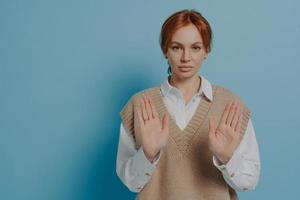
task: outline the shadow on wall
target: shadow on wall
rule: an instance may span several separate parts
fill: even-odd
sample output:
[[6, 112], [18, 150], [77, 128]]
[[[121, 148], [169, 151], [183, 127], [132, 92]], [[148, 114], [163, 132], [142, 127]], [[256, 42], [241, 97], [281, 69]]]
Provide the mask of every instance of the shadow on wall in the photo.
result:
[[[107, 84], [109, 88], [111, 98], [106, 99], [110, 102], [103, 101], [109, 106], [104, 114], [106, 115], [100, 118], [107, 118], [107, 124], [102, 124], [99, 130], [99, 134], [106, 134], [105, 141], [100, 141], [99, 145], [96, 149], [90, 161], [86, 176], [86, 182], [81, 185], [83, 186], [80, 200], [89, 197], [89, 199], [133, 199], [137, 195], [129, 191], [125, 185], [121, 182], [116, 173], [116, 160], [119, 137], [119, 132], [121, 120], [119, 113], [123, 107], [134, 93], [143, 89], [146, 88], [147, 78], [151, 77], [136, 70], [130, 71], [123, 71], [115, 73], [111, 75], [111, 82]], [[122, 64], [122, 69], [138, 69], [138, 66], [133, 66], [127, 67]], [[139, 64], [143, 62], [135, 62]]]

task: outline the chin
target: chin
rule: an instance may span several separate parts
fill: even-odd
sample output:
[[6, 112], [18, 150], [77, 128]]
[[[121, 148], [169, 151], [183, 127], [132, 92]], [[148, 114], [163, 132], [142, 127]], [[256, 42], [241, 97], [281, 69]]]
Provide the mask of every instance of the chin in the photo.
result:
[[179, 79], [187, 79], [192, 78], [197, 75], [199, 75], [197, 73], [193, 72], [177, 72], [176, 75]]

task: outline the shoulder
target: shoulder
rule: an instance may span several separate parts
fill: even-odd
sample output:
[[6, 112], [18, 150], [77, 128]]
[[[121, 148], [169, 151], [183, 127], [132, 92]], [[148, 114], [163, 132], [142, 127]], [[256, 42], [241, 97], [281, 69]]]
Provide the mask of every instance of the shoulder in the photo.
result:
[[127, 103], [135, 103], [141, 98], [143, 94], [146, 95], [151, 95], [159, 91], [160, 89], [160, 87], [158, 86], [154, 86], [156, 87], [152, 87], [141, 90], [133, 94], [130, 99], [129, 99]]
[[146, 95], [151, 95], [156, 92], [160, 90], [160, 87], [158, 86], [153, 87], [147, 88], [136, 93], [130, 98], [133, 99], [137, 99], [141, 98], [143, 94]]
[[220, 97], [231, 99], [241, 100], [242, 102], [242, 98], [236, 93], [230, 89], [220, 85], [214, 84], [212, 84], [213, 91], [214, 97], [219, 98], [217, 97], [221, 98]]
[[160, 89], [160, 87], [159, 86], [155, 86], [153, 87], [147, 88], [139, 91], [133, 94], [129, 99], [122, 109], [121, 112], [122, 113], [126, 111], [132, 111], [134, 110], [134, 106], [138, 103], [143, 94], [146, 95], [151, 95], [158, 92]]
[[213, 97], [214, 101], [221, 102], [225, 103], [225, 104], [231, 101], [237, 101], [246, 109], [250, 111], [250, 110], [246, 103], [241, 96], [236, 93], [230, 89], [227, 88], [220, 85], [214, 84], [212, 84], [213, 92]]

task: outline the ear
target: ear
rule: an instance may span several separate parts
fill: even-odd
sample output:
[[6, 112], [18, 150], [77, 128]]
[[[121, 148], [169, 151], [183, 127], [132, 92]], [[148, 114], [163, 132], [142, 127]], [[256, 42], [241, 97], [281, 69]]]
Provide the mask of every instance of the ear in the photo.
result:
[[168, 55], [167, 57], [168, 51], [164, 53], [163, 54], [166, 59], [168, 59]]
[[208, 53], [205, 52], [204, 57], [205, 60], [208, 56]]

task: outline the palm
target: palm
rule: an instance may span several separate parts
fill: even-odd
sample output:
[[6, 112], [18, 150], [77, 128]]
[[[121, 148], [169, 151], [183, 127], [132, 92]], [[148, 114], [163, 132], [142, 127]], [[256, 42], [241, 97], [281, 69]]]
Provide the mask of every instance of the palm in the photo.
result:
[[217, 128], [216, 129], [214, 123], [213, 119], [210, 120], [209, 133], [209, 142], [210, 148], [214, 155], [218, 157], [223, 163], [226, 163], [231, 157], [234, 151], [237, 147], [239, 143], [240, 139], [240, 127], [241, 119], [240, 106], [236, 103], [230, 103], [232, 104], [227, 104], [222, 116], [221, 120]]
[[164, 130], [162, 130], [162, 123], [160, 119], [159, 118], [155, 118], [146, 121], [144, 127], [143, 141], [144, 146], [148, 146], [153, 147], [157, 146], [159, 148], [163, 146], [165, 144], [168, 137], [167, 136], [169, 135], [165, 134], [164, 135]]
[[160, 149], [166, 145], [169, 133], [168, 126], [168, 117], [165, 113], [162, 120], [161, 121], [157, 112], [151, 99], [143, 95], [143, 97], [141, 100], [141, 104], [139, 109], [138, 110], [139, 128], [141, 133], [142, 141], [142, 145], [144, 149], [146, 156], [150, 157], [154, 157], [160, 150]]

